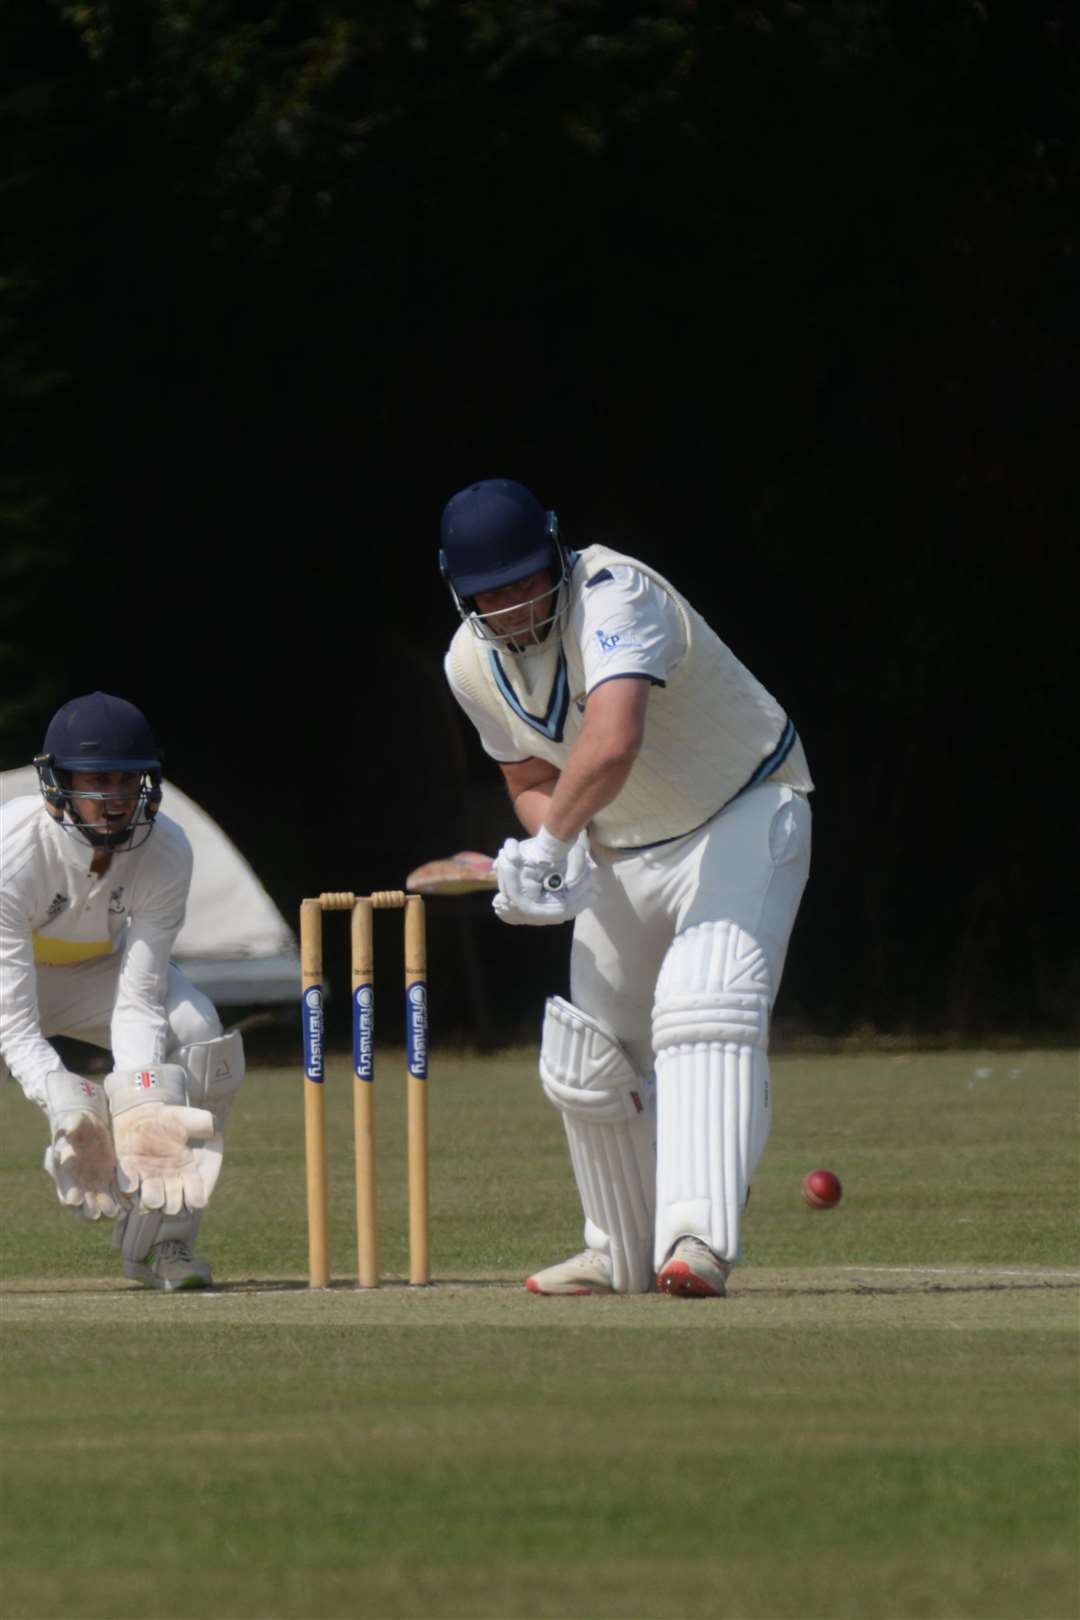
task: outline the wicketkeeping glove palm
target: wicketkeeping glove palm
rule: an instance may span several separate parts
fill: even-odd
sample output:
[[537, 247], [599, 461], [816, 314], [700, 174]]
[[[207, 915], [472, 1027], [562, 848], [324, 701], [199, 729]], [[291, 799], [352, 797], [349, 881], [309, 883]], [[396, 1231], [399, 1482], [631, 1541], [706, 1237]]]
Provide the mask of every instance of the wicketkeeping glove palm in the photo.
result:
[[143, 1071], [115, 1071], [105, 1082], [113, 1117], [114, 1140], [122, 1187], [129, 1193], [138, 1193], [141, 1208], [173, 1215], [206, 1207], [221, 1166], [221, 1146], [210, 1111], [187, 1106], [186, 1071], [178, 1064], [164, 1064]]
[[59, 1201], [80, 1217], [91, 1220], [116, 1217], [125, 1205], [117, 1179], [117, 1167], [106, 1100], [100, 1086], [67, 1071], [58, 1070], [46, 1077], [45, 1088], [51, 1139], [44, 1156], [44, 1168], [54, 1181]]

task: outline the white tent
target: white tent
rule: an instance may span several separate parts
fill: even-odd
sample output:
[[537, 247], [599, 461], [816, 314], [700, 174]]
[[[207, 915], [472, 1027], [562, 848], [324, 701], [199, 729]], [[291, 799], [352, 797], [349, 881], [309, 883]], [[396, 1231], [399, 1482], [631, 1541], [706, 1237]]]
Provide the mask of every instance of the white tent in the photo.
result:
[[[189, 979], [221, 1006], [257, 1006], [289, 1002], [299, 995], [299, 958], [295, 937], [248, 863], [219, 827], [192, 799], [166, 780], [161, 809], [184, 828], [194, 850], [194, 871], [186, 920], [172, 954]], [[36, 770], [31, 766], [0, 772], [0, 804], [27, 794], [38, 796], [40, 792]]]

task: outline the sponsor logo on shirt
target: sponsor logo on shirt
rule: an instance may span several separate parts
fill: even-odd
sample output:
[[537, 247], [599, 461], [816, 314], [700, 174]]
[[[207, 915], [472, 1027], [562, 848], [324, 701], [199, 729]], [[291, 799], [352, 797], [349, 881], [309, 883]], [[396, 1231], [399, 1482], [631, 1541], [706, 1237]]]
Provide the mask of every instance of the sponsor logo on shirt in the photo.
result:
[[49, 904], [47, 911], [47, 917], [50, 921], [54, 919], [65, 909], [69, 906], [70, 902], [68, 896], [60, 892], [58, 892]]
[[122, 885], [111, 891], [108, 908], [109, 914], [123, 914], [125, 908], [122, 899], [124, 891], [124, 886]]
[[615, 651], [630, 648], [639, 648], [642, 644], [634, 637], [618, 631], [607, 632], [599, 628], [595, 633], [603, 653], [608, 656]]

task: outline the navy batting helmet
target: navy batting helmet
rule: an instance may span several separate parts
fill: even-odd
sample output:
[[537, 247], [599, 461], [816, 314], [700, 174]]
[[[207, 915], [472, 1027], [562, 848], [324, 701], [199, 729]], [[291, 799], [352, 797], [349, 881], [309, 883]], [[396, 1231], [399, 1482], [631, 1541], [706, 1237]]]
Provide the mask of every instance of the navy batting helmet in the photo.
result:
[[[542, 646], [552, 625], [565, 619], [569, 566], [566, 552], [560, 540], [556, 513], [546, 510], [527, 487], [511, 479], [487, 479], [467, 486], [448, 501], [442, 515], [439, 567], [461, 617], [479, 638], [521, 655]], [[543, 571], [550, 573], [551, 583], [528, 604], [533, 618], [527, 631], [501, 632], [499, 626], [505, 617], [499, 612], [480, 614], [474, 599], [478, 594], [496, 590]]]
[[440, 572], [460, 597], [471, 597], [482, 591], [493, 590], [546, 568], [557, 572], [557, 521], [525, 486], [511, 479], [488, 479], [470, 485], [449, 499], [441, 518]]

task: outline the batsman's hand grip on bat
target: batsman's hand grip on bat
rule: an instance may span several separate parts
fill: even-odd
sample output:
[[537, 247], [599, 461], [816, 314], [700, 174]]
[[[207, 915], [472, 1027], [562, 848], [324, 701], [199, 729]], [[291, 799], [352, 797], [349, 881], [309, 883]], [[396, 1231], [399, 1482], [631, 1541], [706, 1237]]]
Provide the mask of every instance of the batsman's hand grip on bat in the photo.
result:
[[588, 850], [587, 834], [583, 832], [571, 843], [554, 840], [542, 829], [536, 837], [523, 841], [507, 839], [496, 858], [495, 869], [499, 890], [493, 901], [493, 909], [500, 920], [512, 924], [558, 924], [571, 919], [592, 904], [597, 892], [596, 868]]
[[171, 1215], [203, 1209], [208, 1202], [221, 1165], [220, 1138], [216, 1136], [213, 1117], [209, 1110], [187, 1106], [187, 1071], [179, 1064], [162, 1064], [144, 1070], [116, 1071], [106, 1078], [105, 1086], [112, 1112], [114, 1140], [120, 1184], [125, 1193], [138, 1196], [142, 1207]]
[[117, 1179], [117, 1169], [106, 1096], [97, 1084], [65, 1070], [51, 1072], [45, 1081], [46, 1109], [52, 1138], [44, 1156], [44, 1168], [54, 1181], [59, 1201], [83, 1219], [115, 1218], [125, 1205]]

